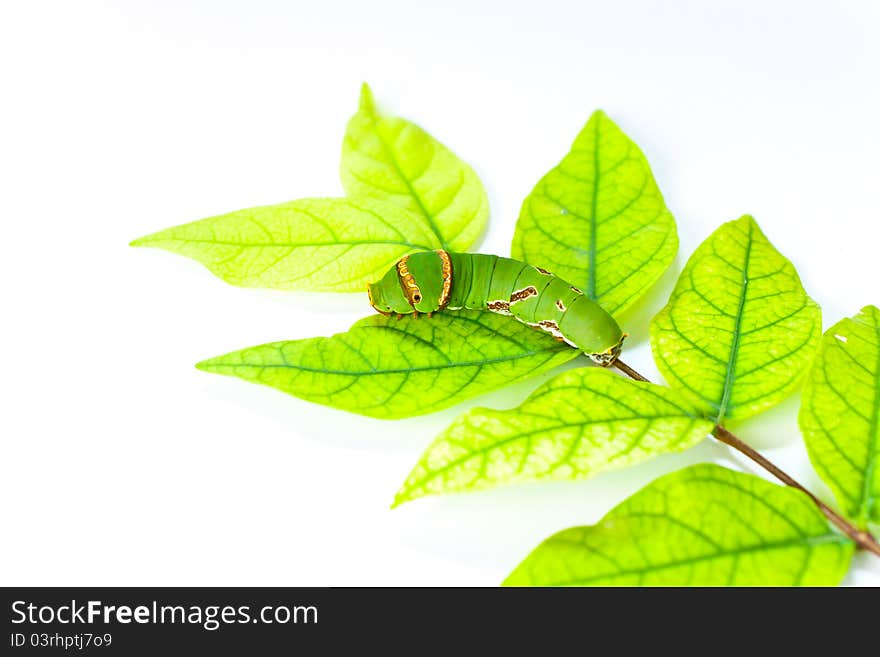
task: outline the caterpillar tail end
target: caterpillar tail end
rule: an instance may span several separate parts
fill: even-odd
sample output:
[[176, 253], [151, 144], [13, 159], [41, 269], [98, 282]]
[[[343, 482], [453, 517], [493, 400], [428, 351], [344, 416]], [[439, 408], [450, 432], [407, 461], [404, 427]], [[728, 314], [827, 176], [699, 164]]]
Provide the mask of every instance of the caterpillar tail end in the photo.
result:
[[603, 352], [586, 354], [593, 362], [602, 367], [610, 367], [621, 354], [623, 343], [629, 334], [627, 333], [623, 333], [619, 341], [613, 346]]

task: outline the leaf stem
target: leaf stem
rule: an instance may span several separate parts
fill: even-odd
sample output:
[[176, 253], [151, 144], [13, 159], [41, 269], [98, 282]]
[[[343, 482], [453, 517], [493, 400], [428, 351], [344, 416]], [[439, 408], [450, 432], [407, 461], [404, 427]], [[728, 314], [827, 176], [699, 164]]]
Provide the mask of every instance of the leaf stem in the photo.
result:
[[643, 382], [650, 382], [648, 379], [619, 359], [619, 357], [613, 361], [612, 365], [632, 379]]
[[[800, 483], [753, 448], [744, 442], [721, 425], [716, 425], [712, 431], [712, 436], [717, 440], [740, 452], [774, 476], [783, 483], [802, 492], [810, 498], [832, 524], [857, 544], [859, 548], [872, 553], [880, 558], [880, 542], [866, 530], [859, 529], [829, 507]], [[612, 365], [632, 379], [644, 382], [650, 382], [647, 378], [617, 358]]]

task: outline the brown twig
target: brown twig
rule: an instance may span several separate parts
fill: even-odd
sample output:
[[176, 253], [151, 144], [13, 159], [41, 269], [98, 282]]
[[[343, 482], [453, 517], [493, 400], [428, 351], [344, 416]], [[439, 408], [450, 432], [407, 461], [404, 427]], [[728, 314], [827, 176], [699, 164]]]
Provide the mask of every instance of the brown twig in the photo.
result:
[[[880, 543], [875, 537], [865, 530], [859, 529], [829, 507], [801, 484], [750, 446], [722, 426], [716, 425], [712, 431], [712, 437], [738, 451], [769, 472], [784, 484], [800, 491], [807, 495], [833, 525], [855, 542], [862, 549], [870, 552], [880, 557]], [[645, 382], [650, 381], [638, 372], [618, 359], [612, 365], [634, 380]]]
[[632, 368], [624, 363], [619, 358], [614, 360], [613, 365], [615, 367], [632, 379], [644, 382], [650, 382], [648, 379]]

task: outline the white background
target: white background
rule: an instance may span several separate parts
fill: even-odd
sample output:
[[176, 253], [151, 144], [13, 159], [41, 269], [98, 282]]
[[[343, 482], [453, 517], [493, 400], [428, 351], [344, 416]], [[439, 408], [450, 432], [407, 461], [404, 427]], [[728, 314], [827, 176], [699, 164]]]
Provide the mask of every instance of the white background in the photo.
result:
[[[710, 441], [691, 451], [583, 482], [520, 486], [474, 495], [424, 500], [390, 511], [392, 496], [428, 442], [470, 405], [513, 406], [540, 382], [535, 380], [424, 418], [385, 423], [313, 405], [272, 390], [195, 370], [195, 361], [261, 342], [336, 333], [369, 312], [366, 295], [312, 295], [238, 289], [224, 284], [194, 262], [153, 249], [131, 250], [129, 240], [165, 227], [248, 206], [342, 193], [337, 174], [341, 138], [363, 79], [370, 82], [382, 107], [419, 122], [475, 167], [489, 190], [493, 219], [481, 251], [507, 254], [520, 203], [540, 176], [560, 159], [593, 109], [601, 106], [644, 148], [679, 227], [682, 248], [674, 268], [627, 327], [634, 336], [626, 360], [652, 377], [658, 376], [645, 342], [647, 321], [663, 304], [685, 258], [715, 227], [746, 212], [754, 214], [771, 240], [797, 264], [806, 288], [823, 306], [826, 326], [879, 299], [880, 18], [876, 2], [574, 2], [453, 1], [167, 2], [4, 2], [0, 11], [0, 193], [2, 197], [2, 455], [0, 459], [0, 580], [3, 584], [182, 585], [495, 585], [546, 535], [571, 525], [589, 523], [658, 475], [700, 460], [747, 467]], [[830, 499], [809, 466], [796, 426], [797, 397], [741, 427], [741, 435]], [[861, 555], [846, 584], [880, 584], [880, 561]]]

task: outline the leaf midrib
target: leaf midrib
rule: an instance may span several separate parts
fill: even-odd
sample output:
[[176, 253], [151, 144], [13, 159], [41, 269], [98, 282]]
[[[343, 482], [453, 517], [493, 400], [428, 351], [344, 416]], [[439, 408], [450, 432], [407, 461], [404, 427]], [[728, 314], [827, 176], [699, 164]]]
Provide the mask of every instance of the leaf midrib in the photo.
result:
[[353, 370], [337, 370], [322, 368], [313, 368], [304, 366], [287, 364], [258, 364], [236, 363], [205, 363], [201, 368], [249, 368], [272, 369], [288, 369], [306, 372], [350, 376], [376, 376], [457, 368], [488, 365], [503, 362], [507, 362], [547, 354], [563, 353], [567, 350], [555, 346], [550, 348], [538, 351], [523, 352], [514, 356], [468, 361], [463, 361], [429, 366], [394, 369], [357, 371]]
[[880, 327], [873, 317], [875, 335], [877, 339], [877, 355], [874, 373], [875, 378], [873, 410], [869, 434], [869, 439], [873, 441], [868, 450], [868, 461], [865, 471], [865, 477], [863, 483], [862, 501], [858, 521], [863, 528], [870, 519], [874, 500], [872, 493], [874, 474], [880, 450], [880, 381], [876, 380], [880, 377]]
[[[386, 140], [379, 125], [381, 118], [373, 116], [371, 122], [375, 132], [393, 168], [399, 177], [403, 182], [410, 195], [416, 203], [420, 211], [428, 222], [435, 236], [441, 244], [442, 248], [448, 250], [449, 248], [445, 241], [442, 233], [434, 218], [433, 214], [428, 211], [409, 179], [403, 172], [394, 154], [393, 150]], [[435, 157], [432, 151], [431, 158]]]
[[598, 224], [596, 215], [598, 206], [599, 176], [600, 176], [599, 169], [600, 164], [599, 159], [599, 150], [600, 136], [599, 125], [600, 121], [597, 116], [594, 129], [594, 142], [593, 157], [594, 171], [591, 202], [590, 225], [590, 234], [588, 275], [587, 296], [591, 299], [596, 300], [596, 269], [597, 237], [596, 233]]
[[273, 247], [284, 248], [319, 247], [373, 245], [397, 245], [420, 250], [431, 250], [430, 247], [402, 241], [388, 240], [340, 240], [329, 242], [273, 242], [269, 243], [257, 242], [235, 242], [227, 240], [170, 237], [134, 240], [137, 244], [146, 246], [164, 242], [199, 243], [203, 243], [242, 248], [269, 248]]
[[[789, 540], [750, 546], [746, 548], [734, 549], [725, 549], [715, 553], [667, 562], [657, 566], [648, 565], [644, 568], [638, 569], [622, 569], [614, 573], [607, 573], [590, 577], [546, 584], [546, 586], [575, 586], [592, 583], [599, 580], [628, 575], [641, 575], [662, 570], [730, 557], [735, 557], [745, 554], [762, 551], [769, 551], [794, 547], [806, 547], [812, 549], [817, 546], [827, 544], [835, 544], [845, 545], [850, 543], [849, 539], [836, 533], [829, 533], [823, 535], [797, 538]], [[576, 544], [583, 547], [581, 543]]]
[[[615, 418], [591, 421], [562, 422], [525, 431], [519, 431], [484, 447], [473, 449], [466, 454], [427, 472], [424, 476], [418, 479], [411, 485], [405, 485], [404, 492], [411, 491], [419, 487], [424, 488], [425, 484], [448, 472], [474, 458], [483, 458], [490, 453], [513, 442], [526, 439], [534, 435], [547, 432], [554, 432], [565, 429], [578, 428], [585, 430], [596, 425], [611, 425], [642, 420], [647, 420], [647, 425], [640, 438], [651, 429], [654, 422], [665, 420], [686, 419], [690, 421], [687, 429], [679, 433], [675, 442], [681, 442], [685, 436], [690, 432], [696, 419], [676, 414], [664, 414], [662, 415]], [[558, 459], [552, 467], [556, 468], [568, 459]], [[583, 434], [572, 441], [576, 444], [585, 439]], [[617, 461], [623, 455], [618, 453], [610, 461]], [[468, 428], [480, 431], [478, 427], [471, 425]], [[627, 453], [631, 452], [637, 445], [640, 440]], [[413, 499], [409, 494], [406, 499]]]
[[752, 224], [748, 223], [748, 240], [746, 246], [742, 271], [741, 293], [734, 325], [732, 342], [728, 361], [726, 375], [716, 423], [721, 425], [729, 404], [735, 377], [735, 371], [739, 348], [742, 319], [746, 302], [746, 298], [749, 281], [748, 276], [751, 249], [753, 242], [753, 233]]

